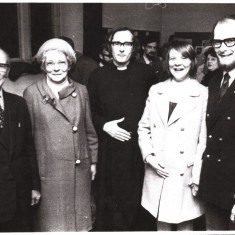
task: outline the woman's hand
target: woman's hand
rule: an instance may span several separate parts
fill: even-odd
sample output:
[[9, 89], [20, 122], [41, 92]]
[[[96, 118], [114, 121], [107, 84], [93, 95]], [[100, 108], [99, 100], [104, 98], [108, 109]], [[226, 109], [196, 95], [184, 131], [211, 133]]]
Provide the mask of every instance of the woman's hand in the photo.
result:
[[157, 174], [163, 178], [167, 178], [169, 176], [169, 172], [164, 169], [165, 168], [163, 164], [161, 163], [157, 157], [151, 154], [152, 155], [148, 155], [145, 160], [146, 160], [147, 165], [148, 164], [155, 170]]
[[96, 171], [96, 164], [91, 164], [90, 168], [91, 174], [91, 180], [93, 181], [95, 179]]
[[124, 116], [123, 118], [116, 120], [111, 121], [106, 123], [105, 124], [103, 128], [104, 131], [112, 137], [116, 139], [125, 142], [123, 141], [127, 141], [131, 139], [131, 134], [125, 130], [119, 127], [118, 124], [124, 120]]

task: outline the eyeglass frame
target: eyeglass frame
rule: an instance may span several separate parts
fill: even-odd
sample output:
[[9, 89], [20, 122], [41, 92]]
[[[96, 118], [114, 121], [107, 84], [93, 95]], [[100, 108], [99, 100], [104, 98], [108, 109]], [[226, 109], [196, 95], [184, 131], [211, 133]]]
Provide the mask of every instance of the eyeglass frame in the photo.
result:
[[[111, 45], [115, 47], [115, 46], [118, 47], [122, 47], [120, 46], [127, 47], [132, 47], [134, 43], [132, 42], [123, 42], [123, 43], [119, 41], [113, 41], [109, 43], [111, 44]], [[116, 46], [115, 44], [116, 42]]]
[[[222, 40], [218, 39], [212, 39], [211, 42], [212, 47], [217, 49], [221, 47], [223, 42], [227, 47], [230, 47], [235, 46], [235, 38], [227, 38]], [[233, 40], [234, 44], [232, 45], [227, 45], [227, 42], [225, 42], [229, 40]], [[216, 47], [213, 45], [216, 40], [218, 44], [219, 41], [220, 45], [217, 47]]]
[[5, 63], [0, 63], [0, 68], [5, 68], [6, 69], [10, 68], [10, 65]]
[[54, 68], [56, 65], [61, 69], [65, 68], [66, 66], [70, 67], [69, 66], [68, 60], [66, 65], [66, 61], [52, 62], [51, 60], [50, 62], [46, 62], [45, 65], [44, 65], [47, 70], [50, 71], [54, 70]]

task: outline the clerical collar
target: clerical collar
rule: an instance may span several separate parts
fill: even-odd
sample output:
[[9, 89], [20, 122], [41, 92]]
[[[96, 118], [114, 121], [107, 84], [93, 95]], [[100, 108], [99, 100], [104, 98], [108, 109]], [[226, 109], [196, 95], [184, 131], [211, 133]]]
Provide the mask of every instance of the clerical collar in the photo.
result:
[[118, 65], [114, 63], [114, 62], [113, 60], [113, 64], [117, 69], [118, 70], [122, 71], [127, 69], [127, 68], [130, 63], [130, 60], [129, 63], [123, 66], [118, 66]]

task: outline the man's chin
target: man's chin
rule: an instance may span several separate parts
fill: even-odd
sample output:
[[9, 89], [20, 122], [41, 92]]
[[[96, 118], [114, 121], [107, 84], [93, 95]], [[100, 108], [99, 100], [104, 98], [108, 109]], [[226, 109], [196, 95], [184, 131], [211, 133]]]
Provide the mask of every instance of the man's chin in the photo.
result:
[[154, 58], [154, 54], [153, 56], [149, 55], [146, 57], [150, 60], [154, 60], [155, 56]]
[[220, 66], [223, 70], [230, 71], [234, 69], [235, 69], [235, 61], [229, 64], [224, 64], [220, 63]]

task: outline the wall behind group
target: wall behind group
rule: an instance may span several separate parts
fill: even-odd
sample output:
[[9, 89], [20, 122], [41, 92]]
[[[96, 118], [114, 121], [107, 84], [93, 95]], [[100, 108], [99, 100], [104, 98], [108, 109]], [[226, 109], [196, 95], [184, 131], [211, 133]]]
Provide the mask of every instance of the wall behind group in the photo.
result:
[[205, 4], [187, 3], [169, 3], [160, 5], [156, 3], [121, 3], [123, 4], [115, 3], [103, 3], [103, 27], [110, 28], [121, 26], [126, 26], [136, 30], [155, 31], [160, 32], [160, 39], [161, 44], [167, 41], [170, 35], [176, 32], [211, 32], [214, 24], [217, 20], [226, 15], [234, 14], [235, 10], [235, 4], [209, 3]]

